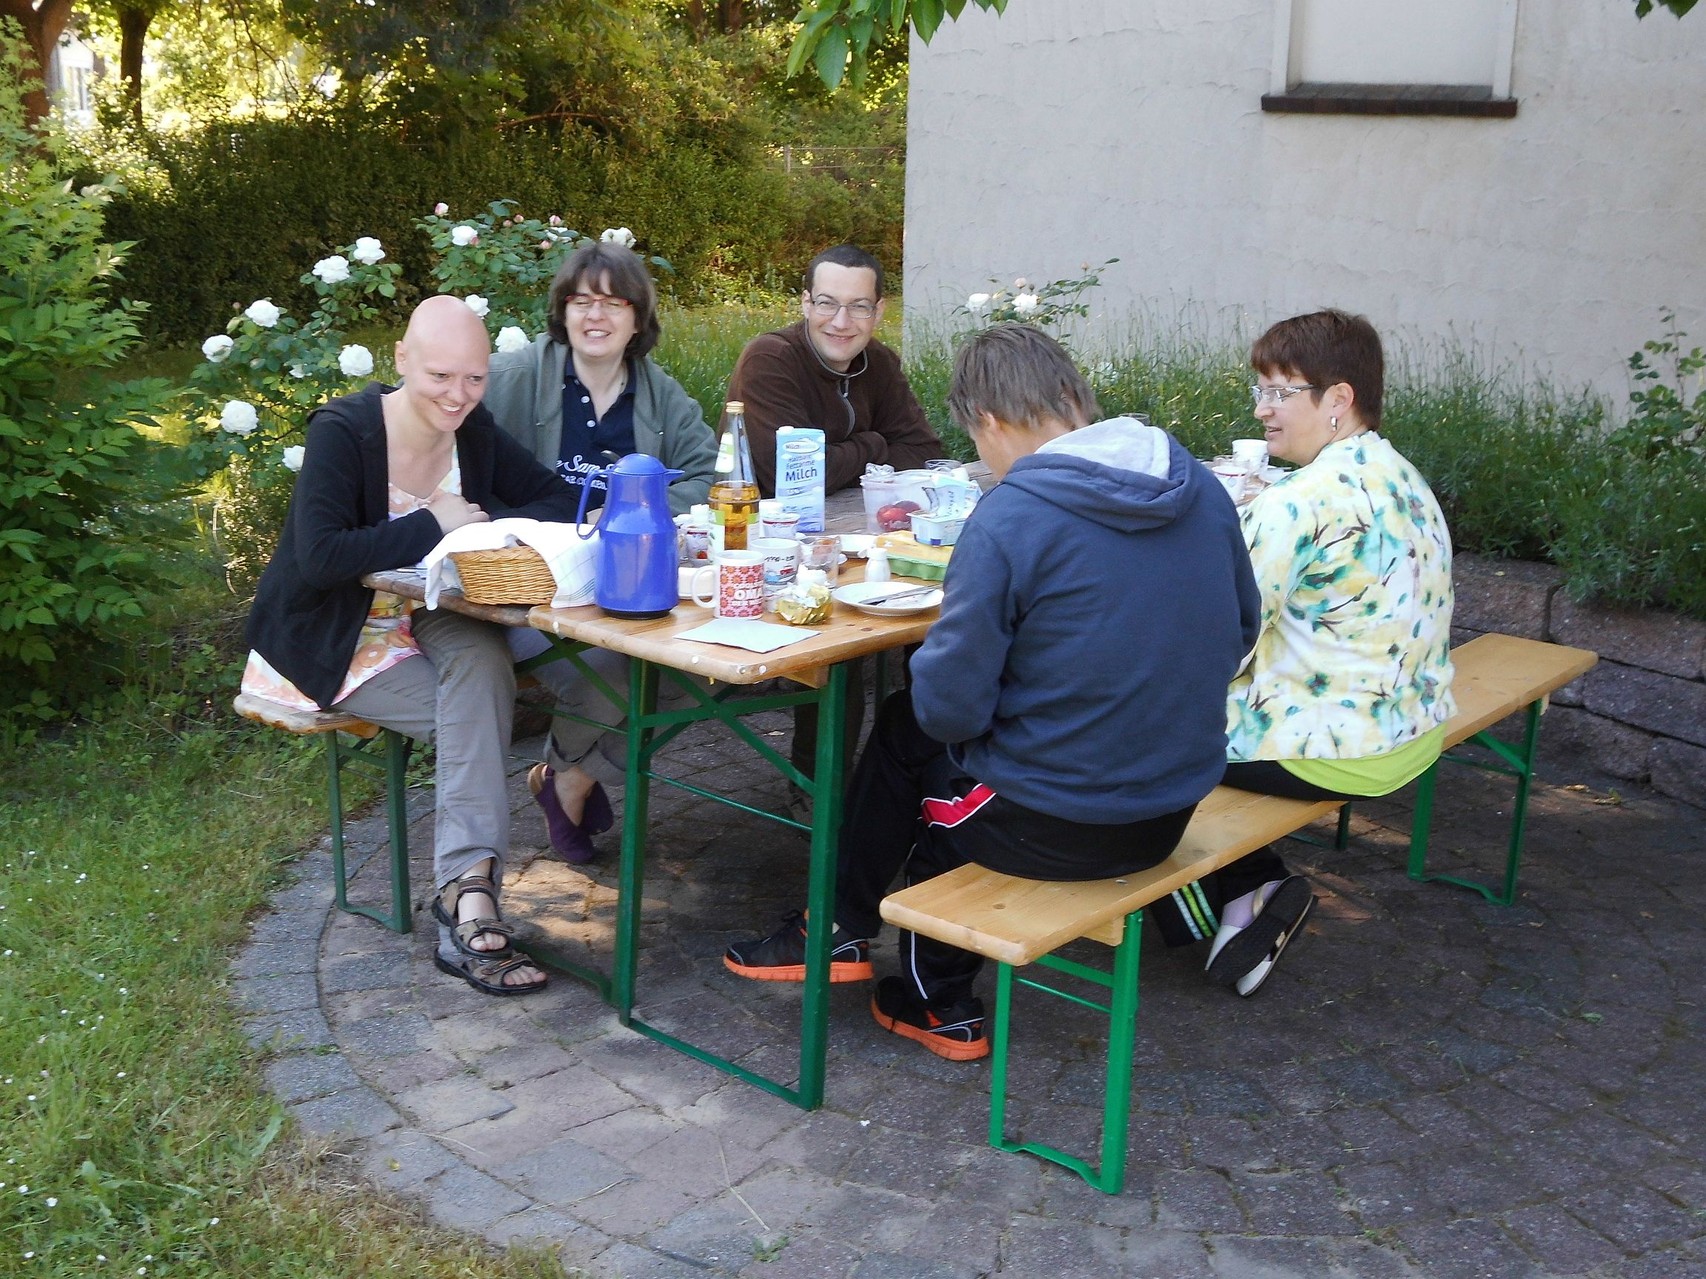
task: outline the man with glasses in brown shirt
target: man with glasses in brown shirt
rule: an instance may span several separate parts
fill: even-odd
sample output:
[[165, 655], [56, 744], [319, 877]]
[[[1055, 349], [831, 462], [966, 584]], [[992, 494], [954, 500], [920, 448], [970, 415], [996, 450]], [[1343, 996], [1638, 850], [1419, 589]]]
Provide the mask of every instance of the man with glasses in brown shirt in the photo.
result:
[[[944, 456], [944, 449], [908, 384], [897, 353], [872, 337], [883, 313], [884, 270], [874, 255], [845, 243], [822, 251], [804, 273], [800, 323], [756, 337], [745, 346], [732, 375], [727, 399], [743, 401], [754, 467], [762, 495], [774, 496], [777, 428], [784, 426], [817, 427], [825, 432], [825, 494], [855, 485], [869, 463], [888, 464], [898, 471], [919, 468], [928, 460]], [[801, 707], [796, 712], [791, 757], [794, 766], [810, 776], [815, 763], [817, 717], [815, 707]], [[856, 668], [848, 680], [847, 737], [849, 756], [863, 723], [864, 681]], [[804, 817], [803, 795], [791, 788], [790, 810]]]
[[868, 463], [887, 463], [898, 471], [922, 467], [925, 461], [944, 456], [943, 445], [928, 422], [904, 375], [897, 353], [872, 337], [884, 309], [882, 266], [874, 256], [852, 245], [839, 245], [817, 255], [805, 271], [800, 323], [756, 337], [745, 346], [732, 375], [727, 398], [743, 402], [755, 469], [762, 494], [774, 496], [776, 430], [783, 426], [817, 427], [826, 433], [825, 490], [829, 494], [857, 483]]

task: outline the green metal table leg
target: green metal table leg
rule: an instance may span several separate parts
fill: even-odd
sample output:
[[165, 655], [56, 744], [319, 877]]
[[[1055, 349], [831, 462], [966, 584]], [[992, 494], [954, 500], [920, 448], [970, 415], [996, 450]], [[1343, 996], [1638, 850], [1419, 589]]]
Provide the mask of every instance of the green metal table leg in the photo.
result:
[[[628, 761], [629, 798], [625, 818], [615, 959], [610, 998], [623, 1025], [808, 1110], [822, 1103], [828, 1035], [829, 959], [834, 910], [835, 855], [842, 807], [844, 705], [847, 673], [844, 665], [832, 668], [822, 689], [743, 700], [732, 708], [708, 697], [694, 710], [655, 711], [656, 668], [635, 660]], [[808, 887], [807, 976], [803, 995], [799, 1079], [796, 1088], [780, 1083], [649, 1024], [633, 1014], [644, 859], [647, 793], [652, 755], [682, 725], [711, 719], [724, 723], [786, 775], [808, 788], [813, 797], [812, 850]], [[797, 705], [815, 701], [820, 713], [815, 775], [807, 780], [735, 718], [738, 714]], [[773, 816], [670, 778], [657, 778], [680, 788], [767, 817]], [[639, 682], [641, 668], [646, 670], [644, 687]]]
[[657, 670], [651, 663], [636, 659], [629, 662], [629, 728], [626, 746], [626, 784], [613, 967], [610, 985], [610, 1000], [622, 1025], [632, 1024], [638, 941], [643, 889], [646, 828], [649, 817], [649, 748], [652, 729], [648, 720], [656, 709]]
[[833, 667], [819, 697], [819, 727], [812, 791], [813, 815], [807, 901], [806, 979], [803, 996], [798, 1103], [804, 1109], [816, 1109], [822, 1102], [827, 1051], [830, 953], [833, 929], [837, 847], [843, 802], [845, 699], [847, 668], [845, 664]]

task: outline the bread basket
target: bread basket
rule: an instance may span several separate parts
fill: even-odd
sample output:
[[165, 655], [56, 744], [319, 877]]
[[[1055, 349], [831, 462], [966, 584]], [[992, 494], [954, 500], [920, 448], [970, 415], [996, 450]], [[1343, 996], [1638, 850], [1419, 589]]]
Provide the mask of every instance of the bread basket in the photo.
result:
[[542, 556], [530, 546], [519, 546], [451, 553], [450, 558], [454, 563], [461, 581], [464, 598], [473, 603], [489, 605], [542, 605], [550, 603], [557, 591], [555, 579]]

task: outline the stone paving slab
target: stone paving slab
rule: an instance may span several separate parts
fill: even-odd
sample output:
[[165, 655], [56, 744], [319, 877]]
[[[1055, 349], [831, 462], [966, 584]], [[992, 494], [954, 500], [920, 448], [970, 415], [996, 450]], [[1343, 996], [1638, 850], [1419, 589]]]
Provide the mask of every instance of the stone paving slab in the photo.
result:
[[[621, 1026], [591, 989], [565, 977], [528, 999], [487, 999], [433, 969], [430, 915], [405, 937], [331, 908], [328, 856], [311, 849], [233, 964], [232, 994], [280, 1099], [304, 1126], [338, 1140], [377, 1187], [421, 1198], [436, 1219], [492, 1241], [542, 1243], [591, 1276], [897, 1279], [1106, 1275], [1176, 1279], [1706, 1278], [1705, 1020], [1699, 975], [1706, 950], [1706, 815], [1682, 803], [1554, 769], [1533, 797], [1520, 900], [1506, 911], [1464, 891], [1407, 879], [1408, 793], [1357, 807], [1350, 849], [1285, 845], [1321, 899], [1306, 934], [1259, 996], [1245, 1001], [1203, 981], [1199, 952], [1172, 952], [1146, 936], [1126, 1192], [1105, 1197], [1055, 1165], [987, 1146], [988, 1064], [948, 1064], [879, 1029], [868, 1016], [869, 987], [834, 988], [826, 1107], [809, 1114]], [[742, 982], [720, 966], [722, 944], [768, 927], [802, 898], [807, 849], [799, 834], [658, 786], [642, 933], [640, 1015], [775, 1075], [797, 1068], [798, 988]], [[523, 936], [607, 967], [615, 901], [615, 834], [588, 868], [555, 862], [521, 774], [537, 743], [522, 744], [511, 770], [515, 841], [506, 908]], [[1089, 1150], [1099, 1129], [1103, 1031], [1085, 1009], [1019, 991], [1010, 1126]], [[1435, 807], [1434, 869], [1499, 870], [1511, 792], [1503, 780], [1450, 772]], [[667, 754], [664, 767], [695, 783], [733, 784], [749, 802], [781, 808], [783, 785], [697, 729]], [[349, 827], [358, 900], [386, 893], [383, 818]], [[410, 795], [416, 910], [430, 884], [431, 791]], [[872, 946], [879, 971], [895, 968], [892, 936]], [[1106, 952], [1087, 942], [1069, 952], [1092, 962]]]

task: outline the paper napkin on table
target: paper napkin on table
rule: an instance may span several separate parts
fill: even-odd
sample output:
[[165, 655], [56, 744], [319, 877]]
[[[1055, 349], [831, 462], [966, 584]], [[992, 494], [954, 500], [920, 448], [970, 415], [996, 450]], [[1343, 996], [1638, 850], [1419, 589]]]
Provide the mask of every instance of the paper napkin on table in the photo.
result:
[[594, 603], [597, 533], [583, 540], [574, 524], [546, 522], [522, 517], [506, 517], [483, 523], [466, 524], [445, 535], [421, 563], [426, 573], [425, 599], [428, 609], [437, 607], [439, 593], [446, 588], [462, 589], [450, 553], [511, 547], [518, 545], [529, 545], [541, 555], [555, 580], [557, 589], [551, 607], [572, 607]]
[[819, 634], [815, 630], [746, 619], [718, 618], [675, 636], [675, 639], [732, 646], [764, 654]]

